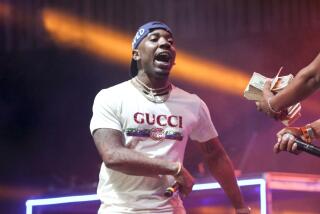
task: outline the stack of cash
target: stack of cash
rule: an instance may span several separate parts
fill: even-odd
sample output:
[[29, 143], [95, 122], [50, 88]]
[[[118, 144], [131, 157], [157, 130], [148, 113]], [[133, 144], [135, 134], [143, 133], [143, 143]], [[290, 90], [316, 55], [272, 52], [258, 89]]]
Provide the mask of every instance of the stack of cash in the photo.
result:
[[[280, 70], [277, 75], [277, 76], [272, 79], [266, 77], [258, 73], [254, 72], [244, 92], [244, 97], [249, 100], [259, 101], [263, 98], [263, 94], [262, 91], [264, 87], [265, 82], [269, 79], [272, 80], [270, 90], [275, 94], [279, 92], [285, 88], [291, 81], [291, 80], [295, 77], [291, 74], [284, 76], [279, 76], [281, 69]], [[284, 125], [288, 126], [301, 116], [301, 105], [302, 104], [298, 103], [296, 104], [291, 106], [287, 108], [287, 112], [288, 112], [287, 116], [281, 120]]]
[[248, 100], [252, 100], [256, 101], [261, 100], [263, 96], [262, 91], [264, 87], [265, 82], [269, 79], [258, 73], [254, 72], [244, 92], [244, 97], [248, 99]]

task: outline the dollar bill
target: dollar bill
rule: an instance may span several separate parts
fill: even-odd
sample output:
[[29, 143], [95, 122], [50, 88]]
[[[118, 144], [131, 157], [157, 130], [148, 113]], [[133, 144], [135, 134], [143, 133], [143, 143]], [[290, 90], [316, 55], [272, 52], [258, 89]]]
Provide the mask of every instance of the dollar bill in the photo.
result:
[[278, 78], [277, 82], [276, 82], [272, 88], [273, 93], [274, 92], [278, 92], [282, 90], [291, 82], [294, 77], [292, 74], [289, 74], [289, 75]]
[[291, 82], [294, 77], [292, 74], [291, 74], [284, 76], [280, 76], [282, 77], [276, 76], [275, 78], [271, 79], [264, 76], [258, 73], [254, 72], [244, 92], [244, 97], [248, 99], [249, 100], [260, 100], [262, 97], [262, 91], [264, 87], [265, 82], [269, 79], [272, 80], [271, 85], [271, 91], [275, 93], [277, 93], [282, 90]]
[[269, 79], [268, 78], [256, 72], [254, 72], [244, 92], [244, 97], [248, 99], [249, 100], [260, 100], [262, 97], [262, 91], [264, 87], [265, 82]]
[[[263, 98], [263, 94], [262, 92], [266, 81], [269, 79], [271, 80], [271, 85], [270, 90], [275, 94], [276, 94], [282, 90], [293, 80], [294, 76], [291, 74], [284, 76], [280, 76], [280, 73], [282, 69], [282, 67], [281, 67], [277, 75], [273, 78], [268, 78], [256, 72], [254, 72], [243, 94], [245, 98], [249, 100], [258, 101], [262, 99]], [[291, 106], [286, 109], [288, 113], [284, 119], [283, 117], [282, 123], [287, 126], [288, 126], [297, 120], [301, 115], [300, 110], [301, 112], [301, 105], [302, 104], [298, 103], [296, 104]]]

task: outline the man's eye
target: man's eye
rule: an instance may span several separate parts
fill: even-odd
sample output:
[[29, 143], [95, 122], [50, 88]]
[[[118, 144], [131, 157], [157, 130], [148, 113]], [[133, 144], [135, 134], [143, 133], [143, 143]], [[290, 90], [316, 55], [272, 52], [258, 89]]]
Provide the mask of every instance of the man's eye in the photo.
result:
[[156, 37], [152, 37], [151, 36], [150, 41], [155, 42], [159, 39]]
[[168, 41], [172, 46], [174, 43], [174, 41], [172, 40], [168, 40]]

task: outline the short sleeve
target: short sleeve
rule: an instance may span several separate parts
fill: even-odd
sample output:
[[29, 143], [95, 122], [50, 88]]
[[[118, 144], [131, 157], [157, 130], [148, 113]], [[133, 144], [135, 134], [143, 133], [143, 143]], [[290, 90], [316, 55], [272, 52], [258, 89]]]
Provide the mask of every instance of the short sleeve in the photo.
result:
[[198, 119], [196, 124], [190, 135], [190, 138], [193, 140], [200, 142], [205, 142], [209, 140], [218, 136], [217, 130], [216, 129], [212, 122], [211, 118], [210, 113], [206, 104], [199, 98], [200, 100], [200, 104], [198, 114]]
[[112, 95], [113, 94], [108, 92], [108, 91], [103, 90], [99, 92], [95, 98], [92, 110], [93, 114], [90, 123], [90, 130], [92, 135], [96, 129], [103, 128], [110, 128], [122, 131], [120, 119], [119, 118], [117, 105], [118, 105], [116, 101]]

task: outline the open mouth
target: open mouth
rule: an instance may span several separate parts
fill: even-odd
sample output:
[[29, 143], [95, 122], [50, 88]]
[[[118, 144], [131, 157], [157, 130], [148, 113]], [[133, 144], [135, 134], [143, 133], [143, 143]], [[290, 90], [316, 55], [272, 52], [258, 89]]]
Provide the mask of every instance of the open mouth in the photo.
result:
[[169, 52], [161, 52], [155, 56], [155, 62], [160, 66], [164, 66], [166, 67], [171, 65], [172, 57], [171, 53]]

